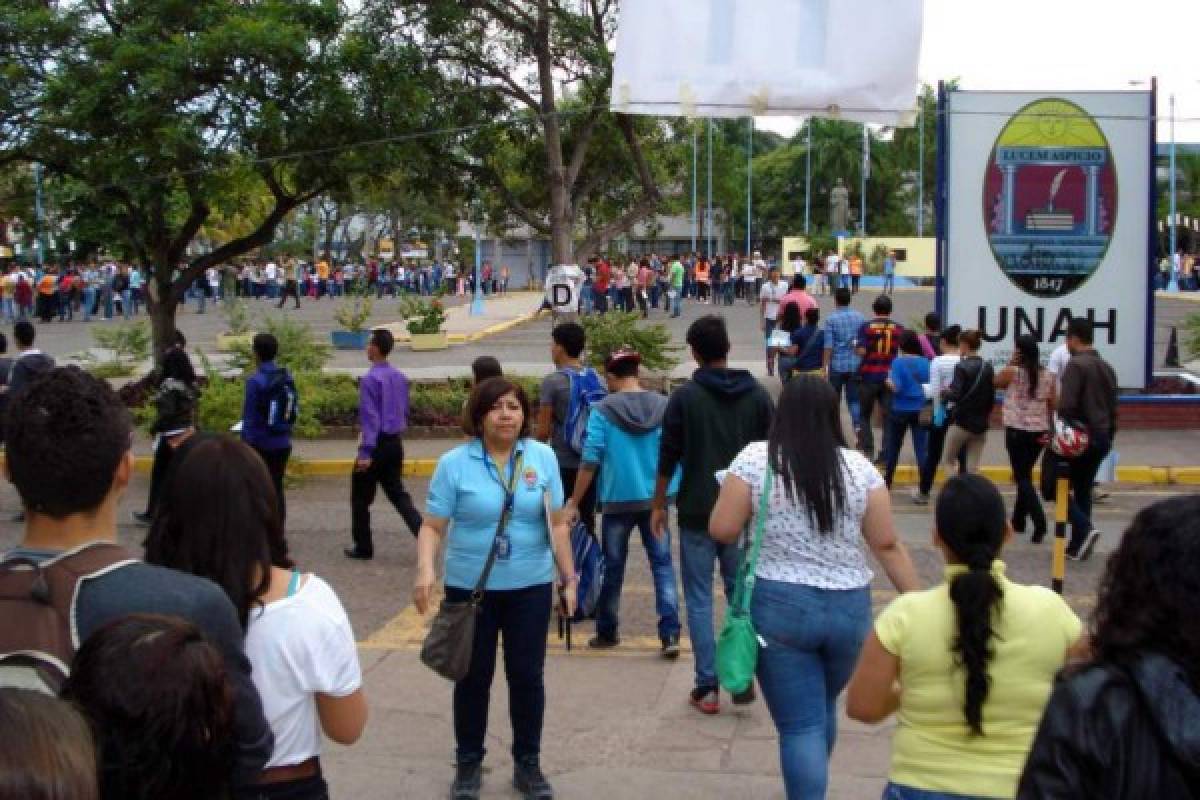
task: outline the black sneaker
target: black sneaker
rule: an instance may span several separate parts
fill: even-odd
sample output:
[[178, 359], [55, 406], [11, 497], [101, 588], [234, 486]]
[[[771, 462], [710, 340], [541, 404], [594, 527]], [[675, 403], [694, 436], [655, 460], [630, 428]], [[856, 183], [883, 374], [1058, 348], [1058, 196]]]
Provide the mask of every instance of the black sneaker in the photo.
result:
[[479, 800], [482, 784], [482, 762], [461, 763], [457, 765], [455, 778], [451, 788], [449, 796], [450, 800]]
[[144, 512], [135, 511], [131, 513], [132, 520], [135, 524], [142, 527], [148, 527], [151, 525], [153, 518], [151, 514]]
[[1098, 541], [1101, 537], [1100, 531], [1096, 530], [1092, 530], [1087, 536], [1078, 551], [1078, 560], [1085, 561], [1089, 559]]
[[588, 647], [592, 649], [598, 649], [600, 650], [613, 648], [619, 645], [619, 637], [608, 637], [597, 634], [588, 641]]
[[513, 786], [522, 796], [526, 800], [553, 800], [554, 794], [553, 789], [543, 774], [537, 759], [514, 763], [514, 771]]
[[680, 654], [680, 647], [678, 634], [662, 639], [662, 645], [661, 654], [664, 659], [670, 660], [674, 660], [678, 658]]
[[361, 551], [356, 548], [345, 548], [343, 551], [345, 557], [354, 560], [371, 560], [374, 554]]
[[756, 699], [756, 695], [753, 680], [745, 691], [732, 695], [732, 702], [736, 705], [747, 705], [753, 703]]

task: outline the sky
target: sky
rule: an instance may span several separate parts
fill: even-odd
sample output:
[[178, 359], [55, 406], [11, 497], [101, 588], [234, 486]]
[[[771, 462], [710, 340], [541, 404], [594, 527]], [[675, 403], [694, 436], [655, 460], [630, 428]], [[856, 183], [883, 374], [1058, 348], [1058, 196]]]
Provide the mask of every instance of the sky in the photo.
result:
[[[936, 86], [937, 80], [958, 78], [962, 89], [1001, 90], [1119, 90], [1145, 88], [1151, 76], [1158, 77], [1159, 141], [1169, 141], [1169, 94], [1176, 94], [1176, 141], [1200, 142], [1200, 0], [1004, 0], [925, 0], [924, 30], [919, 71], [919, 80]], [[759, 127], [791, 135], [803, 121], [786, 116], [758, 118]], [[1129, 81], [1144, 81], [1143, 87], [1131, 86]]]

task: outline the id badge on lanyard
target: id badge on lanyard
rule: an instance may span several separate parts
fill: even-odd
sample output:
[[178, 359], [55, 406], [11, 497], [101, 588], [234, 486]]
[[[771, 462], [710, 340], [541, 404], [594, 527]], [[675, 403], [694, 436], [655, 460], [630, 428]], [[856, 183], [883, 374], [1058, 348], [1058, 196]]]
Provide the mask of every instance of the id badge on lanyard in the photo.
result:
[[513, 514], [515, 502], [515, 488], [518, 474], [523, 462], [523, 455], [519, 458], [514, 454], [509, 465], [511, 471], [507, 485], [503, 482], [502, 475], [497, 474], [496, 478], [505, 494], [502, 512], [503, 524], [495, 542], [497, 560], [504, 561], [509, 559], [511, 555], [511, 540], [508, 529]]

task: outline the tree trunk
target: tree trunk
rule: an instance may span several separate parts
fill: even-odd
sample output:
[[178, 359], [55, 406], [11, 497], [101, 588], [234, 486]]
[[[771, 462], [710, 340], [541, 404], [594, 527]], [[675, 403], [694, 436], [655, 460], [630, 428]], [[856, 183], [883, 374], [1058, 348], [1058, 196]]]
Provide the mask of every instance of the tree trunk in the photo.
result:
[[[174, 343], [177, 330], [175, 320], [178, 301], [173, 292], [171, 269], [159, 266], [149, 275], [145, 285], [147, 289], [147, 310], [150, 316], [154, 359], [156, 364], [161, 364], [163, 356]], [[158, 264], [168, 263], [163, 260], [156, 260]]]

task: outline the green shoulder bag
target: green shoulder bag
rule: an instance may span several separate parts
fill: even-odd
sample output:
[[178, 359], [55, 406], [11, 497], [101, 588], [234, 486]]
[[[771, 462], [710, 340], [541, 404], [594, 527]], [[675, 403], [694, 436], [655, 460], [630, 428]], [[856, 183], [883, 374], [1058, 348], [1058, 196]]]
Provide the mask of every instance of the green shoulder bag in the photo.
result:
[[751, 687], [755, 674], [760, 641], [750, 616], [749, 606], [755, 583], [755, 572], [761, 546], [774, 478], [773, 467], [768, 463], [759, 509], [752, 537], [745, 550], [738, 572], [733, 597], [727, 610], [723, 626], [718, 639], [716, 664], [719, 683], [730, 694], [740, 694]]

